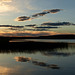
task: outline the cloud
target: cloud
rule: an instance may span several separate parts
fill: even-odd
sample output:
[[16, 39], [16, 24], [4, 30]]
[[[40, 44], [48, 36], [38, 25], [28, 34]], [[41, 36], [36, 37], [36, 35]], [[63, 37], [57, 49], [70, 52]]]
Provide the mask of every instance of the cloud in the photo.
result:
[[24, 21], [31, 20], [37, 18], [41, 16], [43, 16], [50, 13], [56, 13], [62, 10], [60, 9], [53, 9], [51, 10], [44, 10], [43, 12], [34, 14], [29, 17], [25, 16], [18, 17], [14, 20], [17, 21]]
[[43, 16], [50, 13], [56, 13], [61, 11], [63, 9], [53, 9], [51, 10], [44, 10], [43, 12], [34, 14], [33, 16], [32, 14], [32, 17], [36, 17]]
[[11, 7], [13, 11], [13, 9], [11, 6], [4, 4], [0, 4], [0, 12], [5, 12], [10, 11], [10, 9]]
[[11, 30], [14, 31], [14, 30], [17, 31], [22, 31], [24, 28], [24, 26], [19, 26], [7, 25], [0, 25], [0, 28], [2, 29], [0, 29], [2, 33], [2, 31], [5, 32], [3, 31], [7, 32], [11, 32]]
[[33, 31], [49, 31], [48, 28], [37, 28]]
[[62, 10], [64, 9], [53, 9], [51, 10], [44, 10], [44, 12], [51, 13], [57, 13], [61, 11]]
[[17, 21], [23, 21], [30, 20], [30, 17], [24, 16], [20, 16], [22, 17], [18, 17], [14, 20]]
[[25, 25], [25, 27], [32, 27], [36, 26], [36, 24], [33, 24], [29, 25]]
[[45, 27], [39, 26], [41, 27], [34, 27], [37, 28], [60, 28], [58, 27], [49, 27], [51, 26], [47, 27], [49, 26]]
[[54, 26], [59, 26], [70, 25], [74, 25], [74, 23], [66, 22], [58, 22], [54, 23], [50, 22], [45, 23], [41, 24], [42, 25]]
[[13, 0], [0, 0], [0, 13], [8, 12], [11, 11], [15, 11], [19, 12], [19, 11], [16, 7], [11, 4], [9, 4], [13, 2]]
[[21, 28], [17, 30], [13, 29], [13, 30], [6, 29], [2, 30], [4, 29], [0, 29], [0, 36], [7, 36], [11, 37], [9, 36], [14, 37], [14, 36], [21, 37], [19, 36], [23, 37], [21, 36], [26, 37], [31, 37], [44, 36], [57, 35], [59, 35], [62, 34], [60, 35], [65, 34], [74, 34], [75, 36], [75, 33], [71, 33], [67, 32], [65, 33], [61, 33], [53, 31], [51, 31], [45, 30], [47, 31], [44, 30], [42, 31], [38, 29], [34, 29], [34, 32], [33, 29], [30, 31], [26, 29], [21, 29]]
[[25, 26], [19, 26], [7, 25], [0, 25], [0, 27], [10, 27], [19, 28], [23, 28]]
[[51, 31], [49, 29], [55, 28], [59, 28], [59, 27], [47, 26], [42, 26], [36, 27], [37, 26], [33, 27], [34, 29], [34, 31]]
[[21, 36], [30, 37], [43, 36], [54, 35], [61, 34], [53, 31], [16, 31], [18, 32], [14, 31], [12, 31], [8, 32], [10, 31], [7, 32], [2, 30], [2, 32], [0, 29], [0, 35], [3, 36]]
[[[49, 27], [51, 26], [45, 26], [47, 27], [43, 26], [45, 27], [41, 26], [37, 27], [36, 24], [31, 24], [31, 25], [19, 26], [7, 25], [0, 25], [0, 27], [8, 28], [9, 30], [13, 30], [17, 31], [15, 30], [20, 31], [28, 30], [33, 31], [50, 31], [47, 29], [58, 28], [60, 27], [51, 27], [53, 26]], [[32, 27], [32, 29], [30, 28], [29, 30], [28, 27]]]
[[3, 2], [12, 2], [12, 0], [0, 0]]
[[[26, 8], [30, 10], [37, 10], [38, 8], [34, 6], [33, 5], [32, 0], [25, 0], [25, 2], [24, 3]], [[35, 1], [36, 0], [34, 0], [34, 1]]]
[[46, 12], [40, 12], [42, 13], [38, 13], [31, 16], [34, 17], [43, 16], [47, 14]]

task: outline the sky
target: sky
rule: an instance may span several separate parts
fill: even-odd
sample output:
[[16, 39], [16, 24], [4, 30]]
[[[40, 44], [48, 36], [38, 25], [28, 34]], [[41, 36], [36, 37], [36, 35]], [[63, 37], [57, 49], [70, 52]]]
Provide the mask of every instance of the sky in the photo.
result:
[[[50, 34], [51, 32], [51, 35], [54, 31], [54, 35], [56, 32], [57, 34], [62, 33], [63, 33], [63, 31], [66, 33], [75, 33], [74, 28], [75, 28], [74, 24], [75, 26], [75, 0], [0, 0], [0, 25], [4, 25], [2, 26], [0, 26], [1, 35], [14, 35], [14, 33], [16, 37], [16, 33], [18, 33], [17, 36], [21, 34], [21, 35], [21, 36], [26, 34], [24, 34], [26, 31], [28, 35], [27, 36], [31, 35], [30, 34], [29, 32], [32, 30], [32, 33], [36, 32], [35, 33], [38, 31], [38, 35], [41, 31], [41, 35], [44, 32]], [[58, 26], [56, 25], [56, 29], [53, 25], [53, 29], [52, 27], [51, 29], [49, 25], [45, 25], [49, 27], [48, 28], [34, 29], [38, 27], [37, 26], [40, 26], [41, 27], [43, 23], [55, 23], [57, 24], [58, 21], [59, 23], [62, 22], [62, 23], [65, 22], [69, 22], [70, 24], [70, 26], [67, 25], [67, 23], [65, 27], [64, 25]], [[32, 26], [32, 28], [29, 26], [28, 28], [26, 27], [25, 26], [25, 25], [33, 25], [35, 24], [36, 26]], [[17, 26], [24, 26], [24, 27], [16, 27]], [[8, 24], [10, 26], [7, 26]], [[5, 24], [6, 26], [4, 26]], [[13, 27], [14, 25], [15, 27]], [[20, 33], [24, 33], [22, 34]]]

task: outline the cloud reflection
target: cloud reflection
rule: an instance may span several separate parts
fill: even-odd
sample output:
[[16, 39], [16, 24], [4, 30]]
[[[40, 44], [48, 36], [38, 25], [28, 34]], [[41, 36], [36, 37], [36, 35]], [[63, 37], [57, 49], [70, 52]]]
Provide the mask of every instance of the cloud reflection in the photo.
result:
[[73, 53], [69, 53], [59, 52], [44, 52], [43, 54], [47, 56], [65, 56], [63, 57], [68, 56], [75, 54], [75, 53], [71, 54]]
[[26, 62], [31, 60], [33, 58], [29, 57], [15, 57], [14, 60], [15, 58], [17, 62]]
[[39, 66], [48, 68], [55, 69], [59, 69], [61, 68], [57, 66], [59, 65], [53, 64], [48, 64], [43, 62], [33, 61], [32, 62], [33, 64]]
[[18, 62], [24, 62], [31, 61], [32, 64], [43, 67], [54, 69], [59, 69], [61, 68], [57, 66], [59, 65], [53, 64], [48, 64], [44, 62], [40, 62], [36, 61], [30, 57], [15, 57], [14, 59]]

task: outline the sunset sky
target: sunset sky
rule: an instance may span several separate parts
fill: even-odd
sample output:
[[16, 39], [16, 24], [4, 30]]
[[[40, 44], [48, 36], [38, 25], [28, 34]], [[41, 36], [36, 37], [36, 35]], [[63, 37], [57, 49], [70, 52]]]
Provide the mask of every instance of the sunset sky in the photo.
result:
[[[25, 32], [27, 32], [27, 34], [30, 34], [30, 32], [32, 36], [32, 34], [37, 32], [42, 34], [43, 32], [47, 33], [48, 31], [49, 35], [51, 32], [51, 35], [54, 31], [54, 35], [56, 32], [57, 34], [62, 33], [75, 33], [75, 0], [0, 0], [0, 25], [3, 25], [1, 26], [0, 27], [0, 31], [1, 35], [15, 35], [13, 34], [17, 35], [15, 34], [19, 35], [23, 35], [25, 34], [26, 36]], [[61, 23], [65, 22], [69, 22], [71, 24], [69, 25], [66, 24], [64, 27], [64, 23], [62, 26], [62, 24], [59, 26], [55, 25], [57, 26], [52, 26], [51, 24], [51, 27], [54, 27], [52, 28], [51, 29], [49, 25], [47, 25], [49, 28], [44, 28], [40, 30], [39, 27], [37, 30], [33, 30], [38, 26], [42, 27], [41, 26], [42, 24], [47, 23], [54, 23], [56, 24], [57, 22]], [[27, 30], [28, 28], [24, 26], [27, 25], [34, 25], [34, 24], [37, 26], [29, 27], [29, 30]], [[32, 33], [29, 31], [32, 30]], [[34, 16], [36, 15], [36, 17], [32, 17]], [[21, 20], [23, 21], [19, 21], [19, 19]], [[23, 34], [21, 34], [22, 32]], [[22, 20], [23, 19], [25, 20]], [[16, 27], [13, 27], [14, 26]], [[18, 26], [20, 27], [17, 27]], [[25, 27], [22, 27], [23, 26]]]

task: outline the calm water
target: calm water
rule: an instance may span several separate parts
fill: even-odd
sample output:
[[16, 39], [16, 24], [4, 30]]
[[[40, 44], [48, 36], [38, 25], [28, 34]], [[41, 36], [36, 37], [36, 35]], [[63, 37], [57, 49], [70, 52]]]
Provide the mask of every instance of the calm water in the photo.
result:
[[22, 42], [29, 41], [42, 42], [60, 42], [67, 43], [65, 42], [70, 43], [75, 43], [75, 39], [17, 39], [13, 40], [10, 40], [10, 42]]
[[0, 50], [0, 74], [5, 75], [75, 75], [75, 42], [72, 43], [72, 40], [71, 43], [67, 43], [65, 46], [64, 44], [61, 48], [60, 46], [56, 48], [56, 47], [44, 50], [30, 50], [32, 49], [28, 50]]

